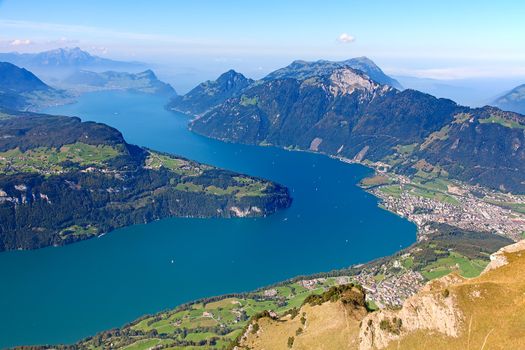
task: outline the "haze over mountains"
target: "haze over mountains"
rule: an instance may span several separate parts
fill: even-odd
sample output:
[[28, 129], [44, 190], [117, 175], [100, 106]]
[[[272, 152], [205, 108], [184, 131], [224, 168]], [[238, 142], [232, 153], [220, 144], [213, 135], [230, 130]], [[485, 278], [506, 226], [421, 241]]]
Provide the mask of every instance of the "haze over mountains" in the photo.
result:
[[494, 105], [502, 109], [512, 111], [523, 114], [525, 114], [525, 84], [518, 86], [502, 96], [498, 98], [494, 101]]
[[[131, 73], [127, 71], [107, 71], [111, 68], [134, 71], [145, 66], [141, 63], [116, 61], [94, 56], [78, 48], [71, 49], [67, 48], [32, 54], [6, 53], [0, 53], [0, 61], [5, 60], [0, 67], [0, 90], [3, 107], [19, 110], [33, 109], [46, 105], [71, 101], [73, 96], [88, 92], [106, 90], [124, 90], [152, 94], [171, 96], [177, 95], [172, 86], [158, 79], [154, 72], [150, 69]], [[38, 72], [39, 78], [32, 72]], [[48, 83], [41, 80], [43, 76]]]
[[66, 78], [60, 84], [62, 87], [71, 89], [80, 92], [85, 92], [105, 90], [124, 90], [151, 94], [172, 96], [177, 94], [171, 85], [160, 81], [152, 70], [149, 69], [145, 71], [137, 73], [132, 73], [111, 71], [99, 72], [101, 73], [83, 70], [76, 71]]
[[57, 101], [68, 97], [65, 92], [54, 89], [46, 84], [32, 73], [26, 69], [20, 68], [10, 63], [4, 62], [0, 62], [0, 105], [4, 108], [15, 110], [25, 110], [38, 105], [53, 104]]
[[107, 59], [92, 55], [88, 52], [76, 47], [74, 48], [62, 48], [36, 53], [19, 53], [15, 52], [7, 53], [0, 53], [0, 61], [10, 62], [20, 67], [28, 69], [45, 79], [50, 79], [54, 80], [62, 78], [75, 71], [80, 70], [90, 70], [99, 72], [106, 70], [136, 71], [141, 69], [145, 69], [145, 64], [137, 62], [125, 62]]

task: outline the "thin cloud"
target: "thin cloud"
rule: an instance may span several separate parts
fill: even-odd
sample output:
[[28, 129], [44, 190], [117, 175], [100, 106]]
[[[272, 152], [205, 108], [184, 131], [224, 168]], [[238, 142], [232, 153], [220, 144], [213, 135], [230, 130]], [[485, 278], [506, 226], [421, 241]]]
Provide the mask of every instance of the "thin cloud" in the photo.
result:
[[50, 32], [69, 33], [93, 35], [103, 37], [109, 37], [132, 40], [154, 41], [172, 43], [177, 43], [194, 42], [196, 39], [188, 39], [176, 38], [172, 36], [161, 35], [153, 34], [137, 33], [121, 31], [117, 31], [106, 28], [77, 25], [62, 24], [43, 22], [38, 22], [14, 20], [0, 20], [0, 28], [15, 29], [32, 30], [42, 32]]
[[351, 43], [355, 41], [355, 37], [347, 33], [343, 33], [339, 35], [338, 40], [341, 43], [348, 44], [346, 43]]
[[62, 45], [69, 45], [78, 44], [79, 42], [78, 40], [70, 39], [69, 39], [65, 37], [61, 37], [61, 38], [54, 40], [49, 40], [46, 42], [47, 44]]
[[11, 46], [26, 46], [34, 44], [32, 43], [34, 42], [28, 39], [14, 39], [16, 40], [12, 40], [9, 44]]
[[388, 74], [400, 76], [405, 76], [421, 78], [425, 78], [439, 80], [451, 80], [475, 78], [497, 78], [515, 76], [525, 76], [525, 68], [521, 67], [508, 66], [498, 67], [500, 68], [488, 67], [461, 67], [439, 68], [417, 69], [384, 69]]

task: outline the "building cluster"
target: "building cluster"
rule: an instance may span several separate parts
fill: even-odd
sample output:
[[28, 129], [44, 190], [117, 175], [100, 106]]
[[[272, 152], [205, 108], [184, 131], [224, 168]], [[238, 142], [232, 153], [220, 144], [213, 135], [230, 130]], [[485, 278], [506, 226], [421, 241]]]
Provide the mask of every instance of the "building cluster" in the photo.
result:
[[425, 283], [424, 277], [418, 272], [407, 269], [400, 273], [395, 273], [387, 269], [380, 271], [376, 268], [368, 270], [364, 270], [358, 275], [352, 278], [366, 290], [366, 300], [373, 300], [379, 308], [390, 307], [401, 307], [404, 301], [409, 297], [418, 292]]
[[525, 231], [525, 214], [516, 208], [525, 208], [525, 197], [511, 194], [496, 192], [477, 186], [472, 186], [463, 184], [459, 187], [451, 186], [445, 195], [456, 199], [455, 203], [419, 195], [410, 184], [410, 180], [404, 177], [399, 179], [401, 192], [399, 196], [391, 195], [381, 191], [380, 187], [372, 190], [374, 194], [382, 199], [382, 206], [389, 210], [414, 222], [418, 227], [418, 239], [422, 240], [432, 232], [429, 223], [442, 223], [472, 231], [495, 233], [516, 240], [521, 240]]

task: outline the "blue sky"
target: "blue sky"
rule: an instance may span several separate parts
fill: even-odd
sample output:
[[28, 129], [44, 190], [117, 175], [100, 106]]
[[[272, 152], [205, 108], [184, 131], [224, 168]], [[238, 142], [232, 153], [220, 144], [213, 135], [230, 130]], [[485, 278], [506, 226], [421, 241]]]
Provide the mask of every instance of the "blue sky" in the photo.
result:
[[257, 71], [266, 72], [296, 59], [341, 59], [365, 55], [372, 58], [391, 74], [420, 76], [449, 79], [453, 78], [525, 76], [525, 2], [516, 0], [438, 1], [387, 0], [307, 1], [206, 1], [202, 0], [182, 1], [120, 1], [0, 0], [0, 51], [34, 52], [64, 46], [77, 46], [104, 57], [139, 60], [161, 64], [215, 70], [231, 67], [256, 75]]

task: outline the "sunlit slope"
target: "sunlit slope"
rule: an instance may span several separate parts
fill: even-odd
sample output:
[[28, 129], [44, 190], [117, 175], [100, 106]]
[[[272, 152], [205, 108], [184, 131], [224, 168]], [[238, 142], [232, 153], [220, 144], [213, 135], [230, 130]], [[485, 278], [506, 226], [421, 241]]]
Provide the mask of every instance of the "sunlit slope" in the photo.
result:
[[525, 349], [525, 241], [501, 249], [492, 257], [492, 261], [482, 275], [469, 280], [453, 274], [431, 282], [418, 293], [407, 300], [400, 310], [384, 310], [368, 313], [363, 303], [345, 303], [345, 295], [317, 305], [305, 303], [294, 317], [288, 315], [278, 318], [264, 317], [252, 322], [237, 346], [242, 349], [445, 349]]

